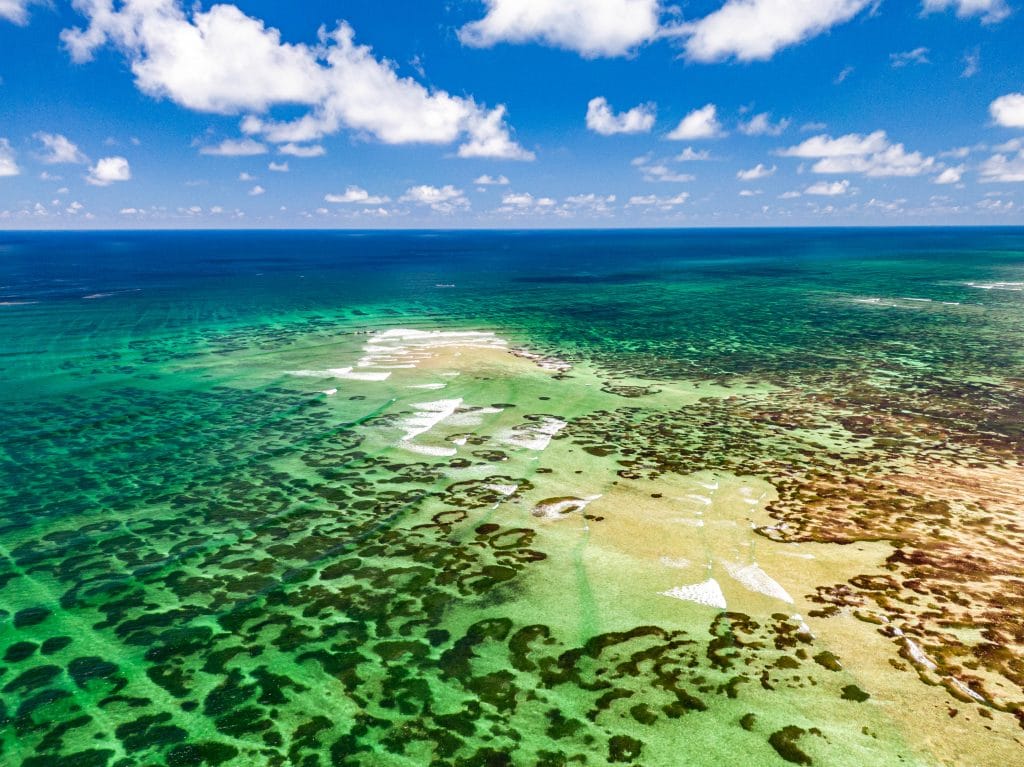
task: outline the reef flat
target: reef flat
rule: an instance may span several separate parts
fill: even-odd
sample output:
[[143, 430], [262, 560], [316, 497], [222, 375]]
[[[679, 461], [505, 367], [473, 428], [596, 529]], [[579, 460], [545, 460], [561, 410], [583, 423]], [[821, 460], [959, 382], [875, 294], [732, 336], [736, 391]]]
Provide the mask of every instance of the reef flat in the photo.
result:
[[[1007, 765], [1024, 756], [1024, 629], [1022, 421], [1024, 390], [1024, 233], [900, 233], [455, 235], [184, 235], [5, 237], [2, 377], [5, 430], [0, 457], [0, 762], [29, 767], [180, 765], [436, 765]], [[173, 247], [182, 260], [173, 270], [146, 257]]]

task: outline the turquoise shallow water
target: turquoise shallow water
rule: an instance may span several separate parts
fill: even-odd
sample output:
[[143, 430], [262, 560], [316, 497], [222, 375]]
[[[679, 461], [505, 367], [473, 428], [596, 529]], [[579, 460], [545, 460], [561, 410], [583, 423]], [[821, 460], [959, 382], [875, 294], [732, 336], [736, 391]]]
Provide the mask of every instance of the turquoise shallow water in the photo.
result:
[[10, 765], [354, 765], [1001, 764], [1020, 756], [1024, 716], [1021, 438], [1024, 407], [1024, 232], [1017, 230], [794, 231], [790, 232], [0, 234], [0, 397], [5, 413], [0, 459], [0, 753]]

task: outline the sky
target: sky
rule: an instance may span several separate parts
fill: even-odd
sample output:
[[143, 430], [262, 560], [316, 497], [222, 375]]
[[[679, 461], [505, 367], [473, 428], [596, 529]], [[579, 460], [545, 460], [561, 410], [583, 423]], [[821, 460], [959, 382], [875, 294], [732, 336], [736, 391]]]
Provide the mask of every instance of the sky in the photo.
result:
[[415, 0], [236, 0], [232, 3], [168, 0], [0, 0], [0, 229], [308, 228], [526, 228], [770, 226], [1024, 225], [1024, 0]]

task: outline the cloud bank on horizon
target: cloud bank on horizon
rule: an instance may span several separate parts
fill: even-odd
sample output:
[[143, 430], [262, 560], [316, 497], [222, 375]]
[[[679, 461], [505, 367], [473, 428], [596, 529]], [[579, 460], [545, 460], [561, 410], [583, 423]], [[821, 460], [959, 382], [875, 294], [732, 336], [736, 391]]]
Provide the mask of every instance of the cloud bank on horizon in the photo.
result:
[[1018, 51], [1024, 16], [1013, 0], [695, 0], [683, 8], [661, 0], [483, 0], [451, 6], [361, 1], [346, 5], [346, 18], [317, 17], [316, 2], [296, 8], [266, 0], [186, 3], [182, 0], [0, 0], [0, 92], [11, 120], [0, 121], [0, 226], [31, 228], [95, 226], [530, 226], [886, 223], [1022, 223], [1024, 168], [1024, 69]]

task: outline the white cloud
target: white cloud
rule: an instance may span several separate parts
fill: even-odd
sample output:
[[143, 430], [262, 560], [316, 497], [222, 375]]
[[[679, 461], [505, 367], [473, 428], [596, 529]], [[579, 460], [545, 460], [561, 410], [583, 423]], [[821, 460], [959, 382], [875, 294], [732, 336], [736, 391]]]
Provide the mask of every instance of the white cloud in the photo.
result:
[[0, 0], [0, 19], [4, 19], [18, 25], [25, 25], [28, 21], [28, 6], [40, 1], [38, 0]]
[[588, 58], [622, 56], [655, 37], [659, 29], [660, 0], [483, 0], [488, 9], [484, 17], [459, 29], [459, 38], [466, 46], [489, 47], [502, 42], [517, 43], [538, 42], [575, 51]]
[[108, 186], [113, 183], [131, 180], [131, 175], [129, 163], [124, 157], [115, 156], [99, 159], [96, 164], [89, 169], [89, 173], [86, 179], [89, 184], [97, 186]]
[[653, 128], [656, 118], [656, 108], [654, 104], [641, 104], [625, 112], [615, 114], [605, 97], [597, 97], [589, 100], [586, 118], [587, 128], [603, 136], [609, 136], [617, 134], [626, 134], [647, 133]]
[[889, 145], [885, 131], [877, 131], [868, 135], [848, 134], [834, 139], [827, 135], [819, 135], [808, 139], [798, 145], [778, 152], [781, 156], [811, 158], [839, 157], [853, 155], [866, 155], [884, 150]]
[[671, 140], [686, 140], [709, 139], [725, 135], [720, 124], [717, 119], [717, 107], [713, 104], [708, 104], [703, 107], [693, 111], [683, 118], [674, 130], [668, 134], [667, 138]]
[[286, 173], [290, 170], [288, 162], [279, 163], [273, 162], [268, 163], [268, 170], [272, 172]]
[[1010, 183], [1017, 183], [1024, 182], [1024, 150], [1020, 150], [1014, 157], [1003, 154], [996, 154], [987, 159], [980, 167], [981, 182], [989, 183], [995, 182]]
[[812, 172], [822, 174], [840, 174], [855, 173], [873, 177], [907, 177], [918, 176], [934, 168], [936, 160], [932, 157], [925, 157], [919, 152], [908, 153], [903, 144], [890, 144], [885, 131], [876, 131], [867, 135], [849, 134], [835, 138], [825, 135], [814, 136], [798, 145], [779, 151], [780, 156], [818, 159], [812, 167]]
[[39, 132], [34, 134], [34, 138], [42, 143], [45, 153], [40, 158], [45, 164], [81, 164], [88, 163], [88, 157], [72, 142], [63, 135]]
[[940, 185], [946, 185], [959, 183], [965, 170], [964, 165], [945, 168], [935, 179], [933, 183]]
[[963, 57], [964, 68], [960, 77], [967, 78], [971, 78], [980, 72], [981, 68], [981, 63], [980, 48], [975, 48], [974, 50], [966, 52]]
[[303, 145], [292, 143], [287, 143], [278, 147], [278, 154], [301, 158], [313, 158], [320, 157], [326, 154], [326, 149], [320, 144]]
[[249, 196], [258, 196], [262, 195], [266, 192], [265, 188], [258, 184], [253, 187], [248, 191]]
[[899, 52], [890, 54], [890, 63], [893, 68], [902, 68], [912, 64], [917, 65], [927, 64], [931, 63], [928, 57], [929, 49], [926, 47], [920, 47], [906, 52]]
[[243, 172], [239, 174], [239, 180], [245, 182], [255, 181], [256, 177], [251, 174], [247, 172]]
[[587, 211], [591, 213], [604, 216], [612, 214], [613, 210], [612, 206], [618, 198], [614, 195], [603, 196], [593, 193], [568, 196], [563, 207], [566, 215], [570, 215], [575, 211]]
[[534, 203], [534, 197], [529, 193], [507, 193], [502, 198], [502, 204], [517, 207], [531, 207]]
[[7, 138], [0, 138], [0, 177], [10, 177], [19, 175], [20, 170], [16, 162], [16, 157], [14, 151]]
[[789, 191], [780, 195], [779, 199], [787, 200], [802, 197], [802, 193], [798, 191]]
[[940, 157], [946, 158], [963, 159], [969, 156], [971, 152], [971, 148], [964, 146], [966, 147], [959, 147], [938, 153]]
[[554, 199], [547, 197], [535, 198], [531, 193], [505, 193], [502, 198], [502, 207], [497, 210], [503, 213], [525, 213], [529, 212], [540, 213], [547, 213], [554, 209], [557, 203]]
[[[318, 46], [282, 42], [280, 32], [247, 15], [233, 5], [219, 4], [204, 12], [199, 5], [184, 11], [179, 0], [126, 0], [115, 9], [110, 0], [75, 0], [75, 7], [90, 20], [86, 29], [65, 30], [61, 36], [75, 61], [88, 61], [98, 48], [109, 43], [121, 49], [127, 57], [139, 89], [155, 98], [167, 98], [191, 110], [224, 114], [246, 114], [243, 126], [247, 133], [275, 143], [308, 143], [344, 129], [390, 144], [417, 143], [450, 144], [463, 139], [460, 156], [529, 159], [531, 155], [514, 142], [504, 121], [504, 107], [485, 109], [469, 97], [453, 96], [442, 90], [430, 90], [411, 78], [399, 78], [392, 63], [375, 57], [370, 47], [355, 44], [353, 28], [342, 22], [332, 32], [322, 31]], [[280, 122], [259, 117], [280, 104], [304, 107], [309, 111], [296, 119]]]
[[1013, 153], [1024, 149], [1024, 138], [1016, 138], [992, 147], [992, 150], [998, 153]]
[[437, 212], [450, 213], [458, 209], [464, 209], [470, 207], [470, 202], [465, 196], [462, 190], [450, 185], [439, 187], [427, 185], [419, 185], [408, 189], [399, 201], [409, 202], [430, 207]]
[[884, 213], [895, 213], [902, 212], [907, 201], [905, 198], [890, 201], [880, 200], [882, 199], [873, 198], [863, 205], [867, 209], [873, 209], [878, 210]]
[[999, 23], [1010, 15], [1011, 11], [1005, 0], [923, 0], [923, 13], [944, 11], [954, 7], [959, 18], [967, 18], [973, 16], [981, 16], [982, 24]]
[[851, 66], [846, 66], [839, 72], [833, 80], [833, 84], [838, 85], [842, 84], [855, 71], [855, 67]]
[[689, 193], [685, 192], [669, 197], [661, 197], [654, 195], [634, 196], [629, 199], [627, 206], [638, 207], [656, 207], [665, 210], [684, 204], [690, 197]]
[[976, 202], [976, 208], [990, 212], [1001, 213], [1011, 212], [1015, 206], [1013, 201], [998, 199], [984, 199]]
[[488, 112], [470, 116], [469, 121], [469, 137], [458, 149], [457, 155], [462, 158], [486, 158], [529, 161], [535, 160], [535, 154], [521, 147], [512, 139], [504, 122], [505, 106], [500, 106]]
[[256, 156], [266, 154], [268, 150], [265, 145], [252, 139], [227, 139], [217, 145], [200, 147], [200, 154], [211, 156], [234, 157]]
[[888, 147], [882, 152], [869, 155], [853, 155], [823, 158], [812, 166], [812, 172], [820, 174], [840, 174], [855, 173], [873, 177], [915, 177], [933, 169], [935, 165], [934, 157], [925, 157], [919, 152], [908, 153], [902, 144], [896, 144]]
[[757, 180], [769, 177], [776, 173], [777, 167], [773, 165], [770, 168], [761, 163], [754, 167], [746, 170], [742, 170], [737, 173], [737, 179], [745, 181]]
[[783, 48], [800, 43], [827, 31], [834, 26], [849, 21], [866, 8], [875, 4], [876, 0], [728, 0], [720, 9], [695, 22], [679, 25], [673, 33], [687, 36], [685, 47], [686, 58], [693, 61], [712, 62], [735, 58], [741, 61], [767, 60]]
[[707, 161], [711, 160], [711, 155], [709, 150], [696, 150], [692, 147], [687, 147], [678, 155], [674, 159], [679, 162]]
[[846, 194], [850, 188], [850, 182], [846, 180], [834, 182], [827, 182], [823, 181], [815, 183], [804, 190], [804, 194], [820, 196], [841, 196]]
[[998, 98], [990, 104], [990, 114], [997, 125], [1014, 128], [1024, 128], [1024, 93], [1011, 93]]
[[510, 181], [506, 176], [502, 175], [495, 177], [485, 174], [476, 178], [473, 183], [479, 186], [504, 186], [509, 185]]
[[737, 194], [741, 197], [752, 197], [761, 195], [763, 193], [762, 190], [757, 190], [743, 189]]
[[749, 136], [780, 136], [789, 126], [791, 121], [788, 119], [781, 119], [776, 123], [772, 124], [770, 113], [760, 113], [752, 117], [747, 121], [740, 123], [739, 128], [740, 132]]
[[695, 180], [696, 176], [691, 174], [681, 173], [660, 162], [652, 162], [652, 156], [648, 154], [634, 159], [631, 164], [639, 169], [643, 175], [644, 180], [650, 182], [662, 182], [683, 183]]
[[342, 204], [379, 205], [390, 201], [388, 197], [372, 195], [363, 188], [356, 186], [350, 186], [341, 194], [329, 194], [325, 195], [324, 200], [329, 203]]

